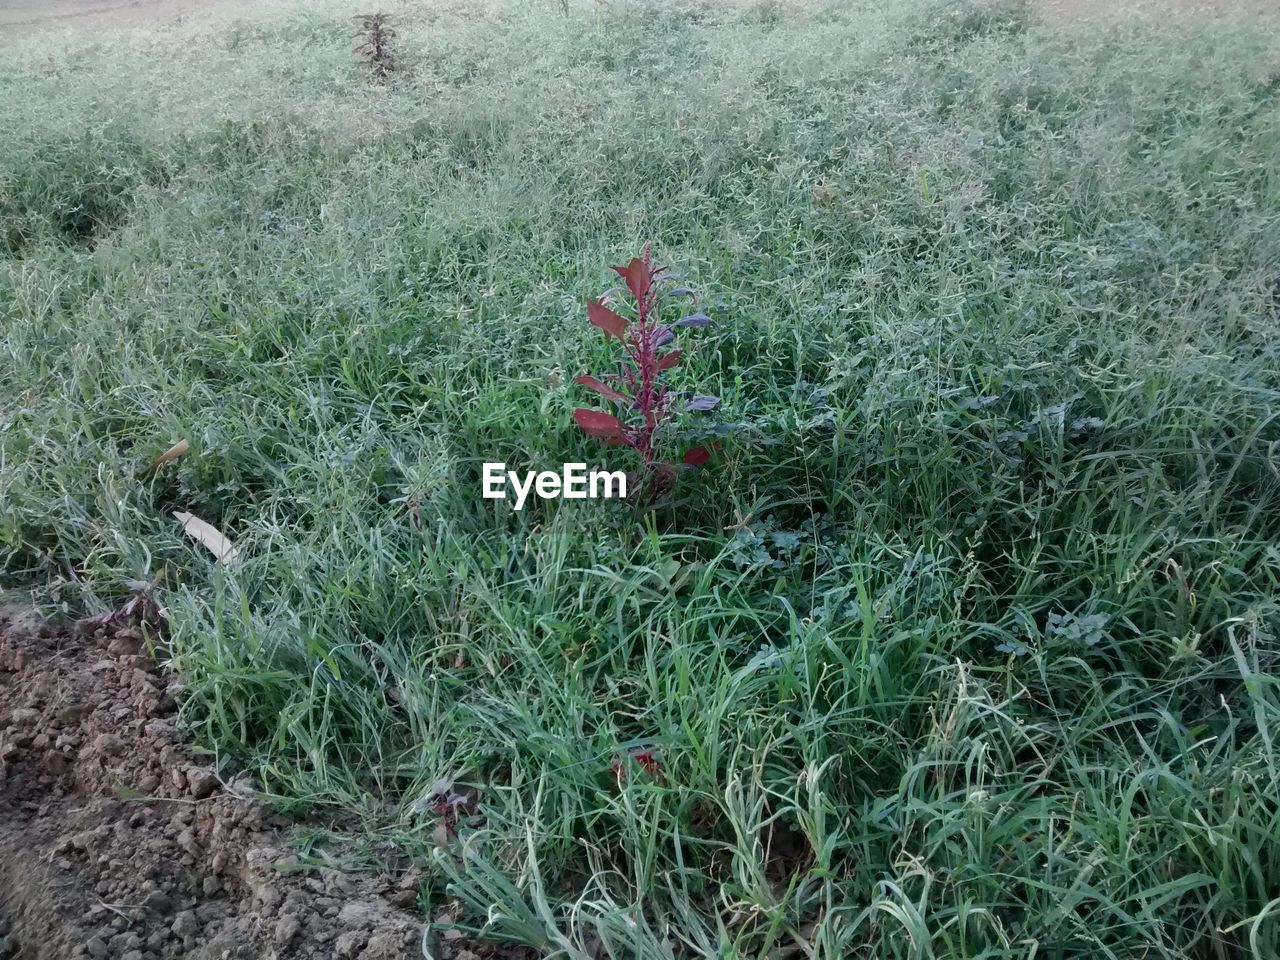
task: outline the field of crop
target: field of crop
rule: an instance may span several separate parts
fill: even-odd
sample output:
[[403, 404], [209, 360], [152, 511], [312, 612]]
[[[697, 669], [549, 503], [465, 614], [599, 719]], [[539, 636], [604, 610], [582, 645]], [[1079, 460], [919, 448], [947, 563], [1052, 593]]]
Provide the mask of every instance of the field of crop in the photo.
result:
[[[322, 849], [340, 843], [352, 870], [407, 856], [427, 864], [419, 900], [424, 916], [457, 899], [461, 925], [484, 939], [568, 958], [1277, 957], [1280, 937], [1280, 34], [1245, 16], [1042, 21], [1030, 7], [1005, 1], [404, 3], [390, 9], [395, 60], [383, 78], [352, 53], [355, 8], [331, 1], [259, 16], [51, 42], [34, 33], [0, 44], [0, 583], [68, 616], [108, 609], [145, 589], [165, 607], [190, 735], [229, 771], [246, 767]], [[551, 470], [568, 460], [629, 469], [628, 451], [583, 436], [570, 415], [593, 398], [572, 380], [612, 361], [583, 307], [645, 243], [684, 277], [715, 324], [691, 335], [673, 385], [718, 395], [719, 407], [678, 427], [724, 444], [651, 512], [615, 501], [532, 501], [521, 511], [480, 496], [482, 463]], [[188, 511], [234, 539], [241, 561], [222, 564], [185, 535], [173, 512]], [[454, 808], [424, 801], [443, 777], [467, 800]], [[151, 470], [154, 458], [183, 438], [186, 453]]]

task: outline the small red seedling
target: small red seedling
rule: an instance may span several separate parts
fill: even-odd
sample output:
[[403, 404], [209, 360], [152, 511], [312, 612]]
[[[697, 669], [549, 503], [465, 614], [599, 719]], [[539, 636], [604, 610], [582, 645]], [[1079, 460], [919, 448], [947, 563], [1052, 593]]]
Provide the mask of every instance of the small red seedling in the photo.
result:
[[364, 57], [370, 66], [374, 78], [379, 81], [385, 81], [391, 73], [397, 69], [397, 60], [392, 49], [392, 40], [395, 36], [395, 30], [390, 26], [388, 14], [378, 13], [359, 15], [355, 19], [361, 23], [360, 32], [356, 35], [359, 41], [353, 52]]
[[474, 812], [477, 799], [476, 792], [466, 789], [454, 791], [452, 779], [447, 777], [436, 781], [429, 793], [415, 804], [413, 808], [415, 812], [429, 812], [437, 819], [433, 834], [437, 842], [442, 845], [448, 842], [450, 838], [456, 836], [459, 823]]
[[712, 445], [698, 445], [686, 450], [679, 465], [660, 460], [660, 442], [663, 429], [683, 411], [710, 411], [718, 405], [718, 397], [703, 394], [681, 397], [664, 386], [662, 375], [677, 367], [684, 359], [685, 349], [674, 346], [677, 330], [706, 327], [714, 322], [704, 313], [694, 312], [669, 325], [661, 323], [660, 315], [668, 300], [691, 295], [690, 289], [673, 286], [677, 279], [668, 269], [653, 264], [648, 244], [641, 257], [633, 258], [626, 265], [610, 267], [622, 278], [631, 299], [631, 320], [605, 305], [604, 299], [587, 301], [588, 320], [619, 344], [624, 354], [619, 373], [600, 376], [581, 375], [574, 381], [617, 405], [622, 417], [592, 408], [576, 408], [572, 414], [581, 430], [609, 445], [627, 445], [640, 456], [646, 501], [652, 502], [668, 488], [679, 470], [696, 468], [710, 459]]
[[119, 608], [105, 611], [88, 617], [80, 622], [83, 627], [92, 628], [133, 623], [140, 627], [157, 632], [163, 631], [166, 625], [165, 612], [153, 597], [151, 585], [142, 585], [134, 595]]
[[628, 750], [626, 757], [615, 756], [610, 765], [610, 769], [613, 773], [616, 781], [619, 786], [623, 785], [628, 779], [628, 768], [633, 764], [637, 766], [642, 770], [653, 780], [660, 783], [665, 782], [665, 778], [659, 753], [656, 749], [637, 747], [633, 747]]

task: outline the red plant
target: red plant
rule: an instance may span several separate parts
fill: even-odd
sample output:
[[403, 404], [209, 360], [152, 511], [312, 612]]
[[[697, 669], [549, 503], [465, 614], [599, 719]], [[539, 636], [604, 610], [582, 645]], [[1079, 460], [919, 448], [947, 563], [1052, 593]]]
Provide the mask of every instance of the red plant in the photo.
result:
[[628, 765], [636, 766], [655, 782], [666, 783], [659, 751], [653, 748], [630, 747], [625, 756], [615, 756], [610, 764], [610, 769], [614, 776], [619, 787], [628, 781]]
[[132, 623], [160, 634], [166, 627], [165, 612], [154, 599], [151, 584], [140, 587], [134, 595], [119, 608], [102, 612], [85, 618], [80, 622], [83, 627], [91, 629], [96, 627], [126, 625]]
[[397, 68], [397, 61], [391, 46], [391, 42], [396, 33], [389, 23], [389, 18], [385, 13], [379, 13], [359, 15], [355, 19], [361, 22], [361, 30], [356, 36], [361, 42], [354, 48], [354, 52], [365, 57], [371, 68], [375, 78], [380, 81], [386, 80], [389, 74]]
[[705, 327], [713, 322], [705, 313], [693, 313], [669, 325], [660, 322], [660, 314], [666, 299], [690, 295], [689, 289], [668, 286], [677, 279], [666, 268], [652, 264], [650, 246], [646, 245], [642, 257], [632, 258], [627, 265], [610, 267], [622, 278], [633, 302], [631, 320], [605, 306], [603, 300], [587, 300], [588, 320], [620, 344], [625, 355], [619, 373], [596, 377], [582, 374], [573, 380], [618, 405], [623, 418], [600, 410], [579, 407], [573, 411], [574, 420], [584, 432], [609, 444], [630, 446], [641, 457], [642, 479], [647, 485], [647, 499], [651, 501], [663, 492], [680, 469], [693, 469], [710, 459], [710, 446], [699, 445], [686, 450], [679, 466], [659, 459], [662, 430], [682, 411], [709, 411], [719, 403], [712, 395], [695, 395], [682, 400], [662, 383], [662, 375], [679, 365], [685, 352], [679, 346], [660, 352], [675, 341], [677, 329]]

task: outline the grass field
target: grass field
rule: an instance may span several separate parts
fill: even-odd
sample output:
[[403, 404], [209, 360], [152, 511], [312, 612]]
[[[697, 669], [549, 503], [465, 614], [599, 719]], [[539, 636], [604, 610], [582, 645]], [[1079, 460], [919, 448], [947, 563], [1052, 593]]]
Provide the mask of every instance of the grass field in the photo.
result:
[[[0, 503], [2, 581], [70, 614], [106, 608], [148, 584], [165, 603], [192, 736], [231, 765], [245, 765], [317, 838], [353, 841], [368, 866], [402, 854], [428, 861], [423, 910], [460, 898], [465, 926], [560, 957], [1275, 957], [1280, 951], [1280, 548], [1280, 34], [1241, 17], [1044, 22], [1016, 3], [516, 3], [396, 6], [401, 71], [381, 85], [351, 55], [352, 9], [336, 4], [119, 36], [94, 32], [54, 48], [36, 34], [0, 46]], [[619, 503], [534, 501], [520, 513], [479, 497], [483, 460], [525, 469], [626, 461], [573, 429], [574, 375], [603, 366], [607, 345], [585, 321], [583, 300], [646, 241], [687, 275], [716, 321], [676, 378], [719, 395], [720, 456], [649, 517]], [[442, 776], [478, 791], [478, 807], [446, 842], [425, 797]], [[244, 562], [225, 569], [185, 537], [172, 511], [192, 511], [236, 539]], [[191, 451], [152, 474], [147, 464], [180, 437]], [[637, 747], [655, 752], [657, 770], [626, 759]]]

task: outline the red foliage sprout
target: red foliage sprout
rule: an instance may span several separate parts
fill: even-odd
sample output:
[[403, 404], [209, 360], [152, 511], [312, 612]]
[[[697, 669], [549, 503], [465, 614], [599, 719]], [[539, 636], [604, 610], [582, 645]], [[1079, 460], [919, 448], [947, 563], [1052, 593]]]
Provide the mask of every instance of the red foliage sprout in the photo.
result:
[[[659, 450], [664, 429], [683, 411], [709, 411], [717, 406], [718, 398], [704, 393], [685, 397], [666, 386], [664, 375], [678, 366], [684, 357], [685, 349], [674, 345], [679, 330], [705, 327], [714, 323], [706, 313], [691, 313], [670, 324], [661, 323], [661, 314], [669, 301], [691, 296], [692, 290], [674, 285], [680, 278], [652, 262], [650, 245], [646, 245], [642, 256], [631, 259], [626, 265], [610, 267], [623, 279], [625, 287], [587, 301], [587, 319], [621, 347], [623, 356], [618, 373], [577, 376], [574, 381], [616, 405], [620, 415], [581, 406], [573, 411], [574, 420], [583, 431], [607, 444], [631, 447], [641, 459], [641, 476], [649, 502], [656, 500], [671, 484], [678, 471], [692, 469], [708, 461], [713, 445], [697, 445], [684, 452], [681, 464], [662, 461]], [[614, 292], [630, 297], [630, 319], [604, 304]]]

